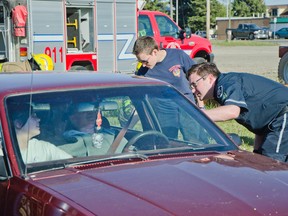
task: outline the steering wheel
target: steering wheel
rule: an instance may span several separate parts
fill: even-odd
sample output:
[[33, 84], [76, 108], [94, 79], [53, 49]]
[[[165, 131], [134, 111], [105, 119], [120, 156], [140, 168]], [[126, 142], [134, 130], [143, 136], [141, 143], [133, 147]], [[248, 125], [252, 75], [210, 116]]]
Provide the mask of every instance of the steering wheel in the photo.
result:
[[131, 151], [130, 148], [132, 145], [138, 150], [151, 150], [167, 148], [169, 145], [169, 140], [165, 134], [164, 136], [164, 134], [154, 130], [148, 130], [150, 131], [145, 131], [141, 133], [137, 134], [128, 141], [123, 150], [123, 152]]

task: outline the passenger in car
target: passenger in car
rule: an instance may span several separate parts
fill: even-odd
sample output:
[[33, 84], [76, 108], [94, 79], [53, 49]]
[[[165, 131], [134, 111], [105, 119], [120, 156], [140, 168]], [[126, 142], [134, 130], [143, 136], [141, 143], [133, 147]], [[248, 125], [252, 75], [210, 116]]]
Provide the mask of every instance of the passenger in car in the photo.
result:
[[[108, 151], [115, 138], [115, 131], [107, 127], [109, 123], [101, 114], [101, 112], [98, 112], [98, 108], [96, 104], [83, 102], [84, 103], [74, 104], [69, 108], [68, 115], [69, 115], [67, 131], [63, 134], [66, 140], [70, 142], [70, 144], [58, 146], [68, 152], [74, 156], [81, 157], [93, 155], [102, 155], [107, 154]], [[124, 137], [120, 143], [115, 153], [121, 153], [126, 145], [127, 141]], [[96, 122], [98, 124], [96, 127]]]
[[72, 156], [64, 151], [58, 148], [51, 143], [33, 138], [40, 134], [40, 129], [39, 124], [40, 120], [37, 116], [33, 109], [28, 105], [20, 104], [13, 107], [14, 112], [12, 114], [12, 118], [15, 129], [18, 142], [23, 161], [25, 164], [32, 163], [48, 161], [64, 159], [72, 158]]

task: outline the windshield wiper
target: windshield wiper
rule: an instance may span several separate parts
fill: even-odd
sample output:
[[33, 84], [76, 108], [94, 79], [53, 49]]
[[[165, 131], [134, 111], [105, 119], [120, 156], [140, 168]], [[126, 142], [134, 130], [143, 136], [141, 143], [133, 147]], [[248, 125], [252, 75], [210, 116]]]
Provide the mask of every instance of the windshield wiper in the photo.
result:
[[[34, 173], [38, 173], [57, 170], [63, 169], [65, 168], [65, 164], [61, 163], [56, 163], [54, 162], [50, 164], [45, 163], [44, 165], [42, 161], [40, 166], [39, 163], [34, 163], [30, 165], [30, 164], [26, 166], [25, 166], [29, 174]], [[27, 176], [25, 173], [24, 176]]]
[[148, 160], [148, 156], [145, 156], [147, 155], [137, 153], [129, 152], [130, 153], [125, 153], [117, 155], [113, 155], [108, 157], [103, 157], [95, 159], [88, 160], [76, 162], [74, 163], [65, 164], [65, 167], [72, 167], [74, 166], [87, 164], [100, 162], [113, 160], [126, 159], [124, 160], [135, 159]]

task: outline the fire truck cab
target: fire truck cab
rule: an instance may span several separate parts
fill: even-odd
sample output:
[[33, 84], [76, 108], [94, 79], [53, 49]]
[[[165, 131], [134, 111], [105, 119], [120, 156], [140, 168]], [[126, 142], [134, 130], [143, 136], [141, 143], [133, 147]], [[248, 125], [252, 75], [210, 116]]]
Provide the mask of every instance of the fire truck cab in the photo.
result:
[[132, 53], [133, 46], [137, 36], [137, 1], [125, 0], [52, 0], [4, 0], [0, 2], [0, 61], [23, 61], [31, 58], [31, 54], [44, 53], [50, 56], [54, 63], [55, 70], [68, 71], [82, 69], [121, 72], [132, 72], [135, 67], [135, 57]]
[[209, 40], [206, 39], [191, 33], [191, 28], [182, 29], [169, 17], [165, 14], [161, 12], [157, 11], [140, 10], [138, 18], [138, 35], [141, 36], [147, 35], [148, 36], [152, 36], [157, 41], [160, 48], [174, 48], [181, 49], [184, 51], [193, 59], [198, 63], [205, 61], [210, 62], [214, 62], [214, 55], [212, 52], [212, 46]]

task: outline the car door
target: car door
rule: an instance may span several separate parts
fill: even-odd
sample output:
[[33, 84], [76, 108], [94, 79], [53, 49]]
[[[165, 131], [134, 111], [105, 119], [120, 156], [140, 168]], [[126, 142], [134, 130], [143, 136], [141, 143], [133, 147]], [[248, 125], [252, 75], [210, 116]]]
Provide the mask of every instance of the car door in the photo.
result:
[[239, 24], [238, 28], [236, 30], [236, 36], [238, 37], [242, 37], [244, 28], [244, 25], [243, 24]]
[[287, 38], [288, 37], [287, 33], [288, 33], [286, 28], [281, 28], [283, 29], [280, 29], [278, 33], [280, 39], [281, 38], [285, 38], [287, 34]]

